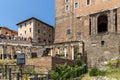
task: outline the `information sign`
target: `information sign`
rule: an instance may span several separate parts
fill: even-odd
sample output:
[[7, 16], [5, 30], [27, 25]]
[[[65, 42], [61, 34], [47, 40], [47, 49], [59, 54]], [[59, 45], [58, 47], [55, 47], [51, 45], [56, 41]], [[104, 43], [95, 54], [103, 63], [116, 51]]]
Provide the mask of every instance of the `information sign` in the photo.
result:
[[25, 65], [25, 54], [24, 53], [21, 53], [17, 54], [17, 65]]

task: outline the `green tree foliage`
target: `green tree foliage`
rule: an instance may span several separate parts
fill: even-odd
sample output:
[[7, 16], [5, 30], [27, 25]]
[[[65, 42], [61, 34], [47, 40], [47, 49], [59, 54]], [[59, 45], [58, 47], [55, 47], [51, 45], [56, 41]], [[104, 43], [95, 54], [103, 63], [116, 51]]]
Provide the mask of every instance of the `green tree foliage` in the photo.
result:
[[81, 75], [80, 73], [78, 76], [78, 72], [82, 71], [85, 67], [86, 65], [79, 66], [77, 65], [74, 67], [69, 66], [66, 64], [62, 65], [57, 65], [56, 69], [54, 70], [49, 71], [49, 73], [50, 77], [54, 80], [71, 80], [76, 77], [80, 77]]

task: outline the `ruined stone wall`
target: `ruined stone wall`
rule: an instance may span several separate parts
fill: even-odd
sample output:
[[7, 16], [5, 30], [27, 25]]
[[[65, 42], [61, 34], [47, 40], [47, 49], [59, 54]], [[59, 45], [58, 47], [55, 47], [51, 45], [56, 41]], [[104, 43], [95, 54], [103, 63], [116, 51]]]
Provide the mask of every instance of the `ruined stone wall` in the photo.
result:
[[118, 28], [118, 33], [120, 33], [120, 8], [118, 8], [117, 11], [117, 28], [118, 26], [117, 30]]
[[85, 42], [85, 52], [87, 53], [87, 57], [88, 65], [89, 67], [93, 67], [98, 66], [101, 62], [105, 62], [114, 58], [117, 58], [120, 52], [119, 53], [120, 47], [119, 48], [120, 43], [119, 38], [120, 40], [120, 36], [119, 34], [115, 34], [107, 33], [109, 34], [94, 36], [86, 38], [87, 40]]
[[56, 65], [60, 64], [64, 65], [66, 63], [68, 65], [72, 66], [76, 65], [76, 62], [72, 60], [64, 59], [59, 58], [55, 57], [52, 57], [52, 68], [53, 70], [56, 66]]
[[68, 65], [73, 66], [77, 63], [75, 61], [66, 59], [63, 59], [55, 57], [40, 57], [42, 58], [33, 59], [29, 60], [29, 58], [26, 62], [27, 65], [33, 65], [37, 67], [38, 67], [38, 71], [40, 69], [42, 71], [46, 71], [47, 72], [52, 69], [56, 69], [55, 68], [57, 64], [62, 64], [62, 65], [66, 63]]
[[[100, 33], [100, 35], [97, 31], [98, 24], [97, 26], [95, 20], [93, 25], [91, 25], [92, 29], [91, 27], [91, 33], [93, 34], [86, 36], [88, 37], [83, 37], [82, 40], [84, 41], [85, 45], [85, 51], [87, 54], [88, 62], [88, 66], [91, 67], [100, 66], [98, 65], [106, 61], [110, 60], [114, 58], [118, 58], [120, 51], [120, 41], [119, 26], [120, 22], [119, 21], [120, 17], [119, 16], [120, 12], [119, 11], [119, 7], [117, 10], [117, 22], [113, 22], [115, 21], [114, 17], [116, 16], [114, 15], [110, 15], [113, 13], [109, 12], [108, 15], [108, 31], [105, 33]], [[116, 25], [115, 23], [117, 23], [117, 27]], [[97, 13], [100, 14], [102, 13]]]

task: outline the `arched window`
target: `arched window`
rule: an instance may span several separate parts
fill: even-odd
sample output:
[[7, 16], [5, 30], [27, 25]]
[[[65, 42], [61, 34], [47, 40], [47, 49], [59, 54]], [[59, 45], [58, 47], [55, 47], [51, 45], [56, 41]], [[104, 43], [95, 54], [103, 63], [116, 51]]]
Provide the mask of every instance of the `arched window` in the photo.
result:
[[98, 27], [97, 28], [98, 33], [104, 33], [108, 31], [108, 17], [105, 15], [101, 15], [98, 17], [97, 24]]

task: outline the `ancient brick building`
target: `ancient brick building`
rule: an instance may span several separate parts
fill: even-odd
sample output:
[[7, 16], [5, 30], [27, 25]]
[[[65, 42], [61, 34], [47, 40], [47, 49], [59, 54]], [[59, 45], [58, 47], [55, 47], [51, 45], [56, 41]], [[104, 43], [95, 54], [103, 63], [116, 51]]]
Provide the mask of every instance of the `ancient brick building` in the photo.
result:
[[83, 54], [87, 53], [87, 58], [88, 66], [91, 67], [98, 65], [99, 65], [98, 63], [109, 60], [110, 59], [118, 57], [120, 54], [120, 33], [120, 0], [55, 0], [56, 5], [55, 10], [56, 14], [56, 18], [55, 35], [55, 43], [69, 42], [74, 41], [83, 41], [84, 45], [84, 49]]

